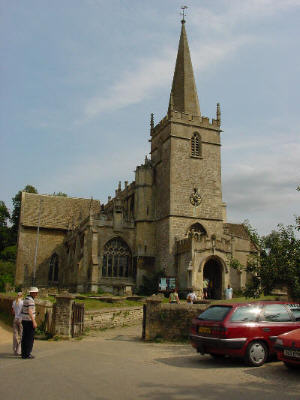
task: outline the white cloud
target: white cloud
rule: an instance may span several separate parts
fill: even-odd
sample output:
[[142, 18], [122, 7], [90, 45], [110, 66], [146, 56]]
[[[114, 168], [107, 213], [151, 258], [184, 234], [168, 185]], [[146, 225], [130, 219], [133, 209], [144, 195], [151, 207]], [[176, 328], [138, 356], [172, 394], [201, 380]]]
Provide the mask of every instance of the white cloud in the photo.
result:
[[[194, 43], [192, 52], [195, 71], [203, 71], [232, 55], [242, 46], [261, 40], [259, 36], [247, 36], [240, 33], [236, 37], [235, 28], [251, 19], [260, 19], [289, 9], [300, 5], [300, 0], [253, 0], [241, 1], [234, 0], [224, 4], [228, 7], [221, 13], [213, 12], [205, 7], [193, 7], [193, 11], [189, 16], [189, 20], [201, 38], [204, 31], [206, 36], [215, 38], [200, 44]], [[176, 51], [174, 47], [170, 48], [165, 48], [158, 57], [138, 60], [135, 70], [124, 72], [119, 81], [115, 82], [107, 93], [97, 95], [87, 101], [83, 111], [86, 119], [92, 118], [106, 111], [114, 110], [138, 103], [151, 96], [159, 88], [169, 85], [173, 70]]]
[[160, 57], [149, 59], [143, 59], [138, 61], [138, 65], [134, 71], [126, 72], [121, 79], [121, 80], [112, 85], [111, 89], [105, 96], [101, 95], [90, 99], [85, 107], [84, 113], [89, 118], [101, 113], [105, 111], [118, 109], [129, 105], [138, 103], [150, 96], [157, 87], [163, 86], [169, 82], [172, 71], [172, 67], [170, 63], [170, 59], [174, 59], [176, 55], [175, 51], [166, 49]]
[[219, 13], [204, 7], [193, 8], [193, 10], [189, 16], [189, 19], [195, 24], [199, 24], [200, 28], [209, 35], [214, 32], [224, 34], [231, 34], [236, 27], [246, 22], [255, 21], [271, 16], [275, 14], [290, 10], [292, 8], [300, 6], [300, 0], [249, 0], [245, 1], [237, 0], [232, 0], [225, 2], [220, 2], [221, 5], [226, 5], [224, 11]]
[[[295, 190], [300, 181], [299, 163], [300, 155], [300, 144], [297, 142], [284, 143], [282, 139], [282, 143], [269, 144], [268, 152], [257, 154], [253, 151], [249, 157], [252, 160], [240, 160], [236, 163], [226, 166], [225, 164], [224, 173], [223, 186], [224, 196], [230, 208], [234, 209], [236, 214], [243, 214], [255, 211], [276, 210], [283, 208], [292, 210], [296, 202], [299, 202], [299, 193]], [[234, 152], [231, 159], [235, 159]], [[266, 152], [268, 147], [265, 147]]]
[[47, 192], [58, 191], [58, 188], [63, 188], [63, 191], [67, 193], [72, 193], [81, 192], [83, 187], [93, 188], [92, 194], [102, 193], [101, 186], [107, 182], [111, 182], [117, 187], [119, 180], [123, 181], [127, 180], [130, 183], [134, 178], [134, 171], [137, 165], [141, 164], [145, 150], [144, 148], [135, 148], [135, 152], [129, 151], [129, 150], [121, 154], [117, 152], [111, 152], [104, 154], [102, 154], [100, 158], [95, 156], [81, 159], [74, 162], [74, 164], [68, 166], [65, 171], [59, 170], [59, 175], [54, 175], [45, 180], [46, 182], [51, 182], [51, 185], [47, 183]]
[[[157, 89], [171, 84], [170, 79], [173, 73], [176, 56], [176, 49], [165, 49], [161, 55], [157, 58], [139, 60], [136, 70], [125, 73], [121, 79], [113, 85], [107, 94], [98, 96], [93, 98], [88, 101], [85, 107], [84, 112], [86, 118], [91, 118], [100, 114], [103, 112], [115, 110], [132, 104], [136, 104], [153, 95]], [[240, 47], [253, 40], [251, 36], [242, 36], [238, 38], [232, 38], [225, 41], [219, 40], [214, 42], [202, 44], [193, 47], [193, 63], [196, 72], [205, 71], [212, 65], [227, 57], [234, 52]]]

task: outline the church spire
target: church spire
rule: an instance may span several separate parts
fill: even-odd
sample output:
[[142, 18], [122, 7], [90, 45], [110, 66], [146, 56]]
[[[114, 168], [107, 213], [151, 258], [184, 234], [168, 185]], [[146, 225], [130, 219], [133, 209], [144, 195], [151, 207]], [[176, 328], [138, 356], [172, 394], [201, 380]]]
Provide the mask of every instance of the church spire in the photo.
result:
[[187, 37], [185, 27], [185, 20], [183, 16], [182, 23], [181, 33], [178, 50], [174, 75], [170, 99], [172, 98], [172, 108], [177, 111], [188, 113], [197, 116], [201, 115], [193, 71]]

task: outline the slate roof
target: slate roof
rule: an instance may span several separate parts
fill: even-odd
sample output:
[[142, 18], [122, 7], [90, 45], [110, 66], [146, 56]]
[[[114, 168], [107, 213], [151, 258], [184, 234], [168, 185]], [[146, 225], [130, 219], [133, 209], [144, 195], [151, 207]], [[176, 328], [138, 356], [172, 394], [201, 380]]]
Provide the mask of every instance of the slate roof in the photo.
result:
[[40, 227], [43, 228], [68, 230], [73, 226], [77, 225], [88, 216], [91, 208], [93, 214], [100, 212], [100, 201], [96, 200], [58, 196], [43, 195], [24, 192], [22, 194], [21, 211], [20, 222], [23, 226], [34, 227], [38, 227], [39, 213], [40, 208]]
[[242, 224], [238, 224], [226, 223], [225, 225], [224, 223], [225, 233], [241, 238], [246, 240], [250, 240], [249, 234], [248, 233], [244, 225]]

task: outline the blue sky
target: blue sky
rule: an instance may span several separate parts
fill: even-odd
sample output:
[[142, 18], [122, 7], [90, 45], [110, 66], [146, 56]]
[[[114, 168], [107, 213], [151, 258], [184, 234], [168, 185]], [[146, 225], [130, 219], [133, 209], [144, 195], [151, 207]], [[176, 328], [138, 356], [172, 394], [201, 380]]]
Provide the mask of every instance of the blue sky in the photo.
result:
[[[172, 0], [148, 1], [136, 0], [41, 0], [0, 0], [1, 9], [0, 38], [1, 63], [0, 120], [0, 197], [11, 209], [11, 198], [27, 184], [34, 185], [40, 193], [64, 192], [75, 197], [93, 197], [105, 203], [108, 195], [113, 195], [119, 181], [133, 180], [136, 165], [141, 164], [150, 149], [148, 141], [150, 113], [154, 113], [156, 123], [166, 114], [180, 31], [180, 8], [182, 1]], [[295, 214], [300, 214], [300, 194], [295, 190], [300, 181], [299, 103], [300, 38], [300, 0], [192, 0], [187, 3], [186, 26], [202, 115], [211, 118], [215, 116], [217, 102], [221, 102], [222, 118], [222, 169], [223, 197], [228, 207], [228, 221], [240, 222], [247, 218], [263, 234], [270, 232], [279, 223], [293, 223]]]

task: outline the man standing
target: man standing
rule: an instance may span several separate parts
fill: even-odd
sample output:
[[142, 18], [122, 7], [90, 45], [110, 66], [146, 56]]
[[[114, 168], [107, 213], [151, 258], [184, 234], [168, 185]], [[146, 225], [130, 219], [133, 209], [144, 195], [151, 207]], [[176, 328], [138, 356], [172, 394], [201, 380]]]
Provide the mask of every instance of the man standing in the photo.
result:
[[31, 355], [34, 339], [34, 332], [37, 327], [37, 324], [35, 318], [35, 304], [34, 299], [38, 293], [38, 288], [32, 286], [29, 290], [29, 295], [25, 299], [23, 303], [22, 314], [22, 318], [23, 334], [21, 344], [21, 354], [23, 359], [31, 359], [35, 357]]
[[225, 290], [225, 298], [228, 299], [232, 299], [233, 291], [233, 290], [230, 285], [229, 283], [228, 286]]

